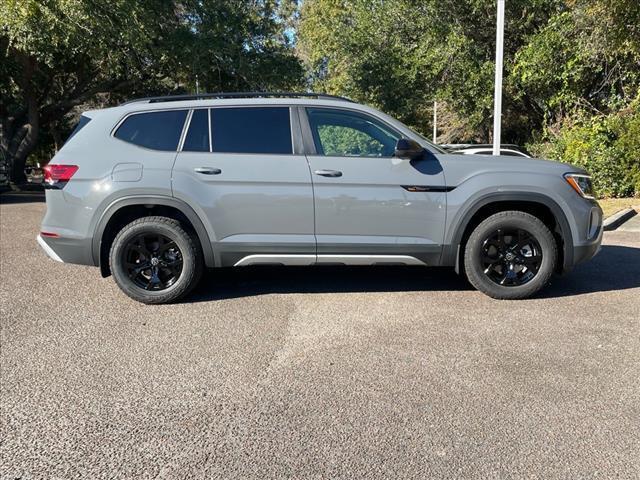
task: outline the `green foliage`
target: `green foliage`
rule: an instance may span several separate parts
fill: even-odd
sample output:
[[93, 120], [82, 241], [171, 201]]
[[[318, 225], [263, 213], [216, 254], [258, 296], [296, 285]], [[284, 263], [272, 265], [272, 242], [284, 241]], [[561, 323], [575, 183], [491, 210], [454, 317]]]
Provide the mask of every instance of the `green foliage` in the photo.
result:
[[593, 116], [580, 112], [547, 132], [548, 142], [533, 148], [549, 157], [584, 168], [593, 175], [595, 188], [599, 197], [626, 197], [640, 194], [640, 102], [636, 101], [630, 107], [619, 112], [608, 115]]
[[[508, 0], [506, 5], [504, 86], [503, 95], [503, 141], [507, 143], [532, 144], [538, 152], [584, 166], [594, 174], [597, 187], [603, 195], [622, 195], [637, 191], [638, 133], [637, 102], [630, 106], [640, 90], [640, 3], [636, 0]], [[367, 0], [305, 0], [301, 11], [298, 48], [307, 68], [313, 88], [349, 96], [377, 107], [399, 118], [424, 134], [430, 132], [433, 100], [438, 100], [440, 142], [491, 141], [495, 40], [495, 2], [482, 0], [389, 0], [372, 2]]]
[[128, 97], [167, 93], [195, 92], [196, 75], [202, 91], [292, 89], [302, 84], [303, 72], [290, 39], [284, 32], [291, 24], [295, 0], [238, 1], [234, 0], [113, 0], [108, 2], [92, 0], [0, 0], [0, 80], [1, 108], [0, 149], [10, 161], [12, 180], [20, 181], [27, 156], [35, 151], [45, 156], [61, 144], [69, 130], [74, 107], [104, 106]]
[[340, 126], [330, 125], [320, 125], [318, 128], [318, 133], [325, 155], [346, 156], [382, 156], [384, 153], [385, 146], [379, 141], [361, 131]]
[[[410, 0], [389, 0], [382, 2], [359, 0], [308, 0], [303, 3], [299, 31], [299, 49], [310, 73], [310, 79], [314, 88], [344, 95], [374, 105], [395, 116], [424, 133], [430, 130], [433, 101], [438, 99], [448, 113], [442, 125], [446, 141], [486, 140], [492, 124], [495, 30], [486, 26], [495, 24], [495, 4], [478, 0], [428, 0], [417, 2]], [[507, 71], [516, 52], [531, 31], [545, 23], [557, 4], [557, 0], [512, 0], [507, 2], [508, 18], [505, 49]], [[520, 113], [525, 110], [531, 110], [522, 96], [505, 95], [505, 119], [507, 134], [519, 139], [527, 136], [521, 132], [531, 129], [531, 120]], [[537, 110], [532, 112], [542, 119], [542, 112]]]

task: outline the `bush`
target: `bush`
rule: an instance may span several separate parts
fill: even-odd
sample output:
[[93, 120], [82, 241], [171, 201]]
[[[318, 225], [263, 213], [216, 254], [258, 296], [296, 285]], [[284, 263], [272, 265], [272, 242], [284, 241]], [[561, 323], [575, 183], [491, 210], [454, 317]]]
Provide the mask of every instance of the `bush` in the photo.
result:
[[595, 190], [600, 198], [617, 197], [640, 196], [640, 99], [636, 99], [629, 107], [608, 115], [589, 116], [583, 112], [578, 112], [560, 122], [552, 128], [547, 129], [543, 143], [531, 146], [532, 150], [538, 155], [572, 164], [585, 169], [593, 176]]

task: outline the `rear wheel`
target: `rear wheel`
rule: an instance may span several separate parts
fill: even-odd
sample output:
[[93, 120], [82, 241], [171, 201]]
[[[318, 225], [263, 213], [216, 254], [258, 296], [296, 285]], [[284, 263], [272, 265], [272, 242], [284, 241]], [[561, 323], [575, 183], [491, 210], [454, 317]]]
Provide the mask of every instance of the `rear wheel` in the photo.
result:
[[547, 284], [554, 270], [558, 256], [556, 242], [549, 228], [537, 218], [527, 213], [518, 211], [506, 211], [492, 215], [479, 224], [470, 235], [465, 250], [464, 264], [469, 281], [475, 288], [496, 299], [519, 299], [531, 296]]
[[153, 216], [138, 219], [125, 226], [117, 235], [110, 250], [110, 267], [117, 285], [129, 296], [140, 302], [150, 304], [168, 303], [179, 299], [191, 291], [196, 285], [202, 273], [203, 263], [199, 246], [189, 234], [183, 229], [178, 221], [165, 217]]

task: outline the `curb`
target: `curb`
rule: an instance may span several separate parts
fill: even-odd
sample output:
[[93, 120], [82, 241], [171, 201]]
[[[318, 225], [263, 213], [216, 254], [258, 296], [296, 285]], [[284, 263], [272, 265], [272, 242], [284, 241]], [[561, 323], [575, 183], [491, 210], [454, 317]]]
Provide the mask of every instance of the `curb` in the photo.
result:
[[627, 208], [611, 216], [604, 220], [603, 225], [603, 231], [609, 231], [614, 230], [631, 218], [636, 215], [636, 211], [631, 208]]

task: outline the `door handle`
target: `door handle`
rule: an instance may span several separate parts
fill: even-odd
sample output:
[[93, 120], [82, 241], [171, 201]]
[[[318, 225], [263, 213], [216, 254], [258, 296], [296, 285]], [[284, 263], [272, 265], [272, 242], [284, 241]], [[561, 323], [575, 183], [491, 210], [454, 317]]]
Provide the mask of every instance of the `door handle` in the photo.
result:
[[205, 167], [198, 167], [194, 168], [195, 172], [206, 175], [217, 175], [221, 173], [221, 169], [217, 168]]
[[317, 170], [313, 172], [317, 175], [328, 177], [340, 177], [342, 176], [342, 172], [334, 170], [326, 170], [322, 169], [324, 170]]

